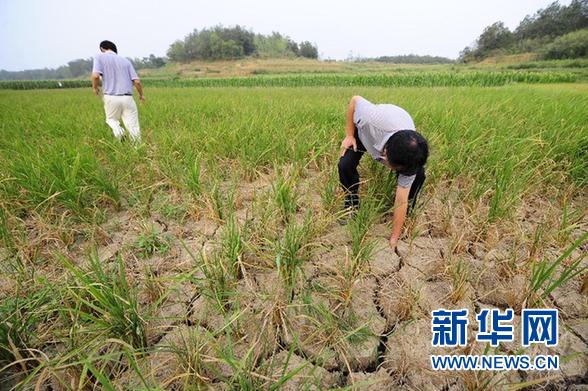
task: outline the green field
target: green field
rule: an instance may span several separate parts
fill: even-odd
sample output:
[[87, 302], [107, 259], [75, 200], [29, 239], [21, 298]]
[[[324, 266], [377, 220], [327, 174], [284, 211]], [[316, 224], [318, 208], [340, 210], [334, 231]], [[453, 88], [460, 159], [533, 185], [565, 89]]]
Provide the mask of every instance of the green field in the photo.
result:
[[[116, 141], [104, 121], [102, 102], [88, 89], [0, 91], [0, 383], [58, 389], [301, 389], [305, 387], [367, 389], [377, 384], [384, 389], [500, 389], [580, 383], [587, 370], [588, 281], [587, 277], [588, 86], [575, 73], [475, 72], [465, 76], [428, 73], [396, 76], [324, 75], [186, 80], [147, 83], [145, 103], [139, 107], [144, 144], [138, 148]], [[365, 156], [362, 165], [362, 206], [356, 219], [346, 227], [336, 223], [342, 204], [336, 168], [347, 102], [353, 94], [403, 107], [412, 115], [418, 130], [429, 139], [431, 151], [421, 203], [407, 225], [397, 254], [388, 248], [395, 177]], [[560, 354], [562, 370], [547, 376], [539, 372], [433, 372], [428, 355], [448, 353], [431, 347], [430, 310], [441, 308], [469, 308], [471, 313], [481, 306], [513, 307], [518, 320], [523, 307], [560, 309], [560, 344], [553, 348], [530, 347], [527, 354]], [[496, 348], [473, 342], [473, 354], [522, 352], [520, 344], [502, 344]], [[505, 74], [520, 75], [514, 80], [500, 78]]]
[[[148, 87], [310, 87], [324, 86], [329, 87], [423, 87], [498, 86], [517, 83], [570, 83], [583, 80], [587, 77], [584, 69], [577, 69], [573, 72], [549, 71], [496, 71], [464, 71], [458, 72], [448, 68], [444, 71], [419, 71], [414, 68], [386, 73], [317, 73], [257, 75], [245, 77], [218, 77], [188, 78], [176, 76], [169, 78], [144, 78], [143, 83]], [[92, 86], [89, 80], [76, 79], [59, 81], [49, 80], [0, 81], [0, 89], [24, 90], [37, 89], [87, 88]]]
[[[139, 71], [143, 83], [148, 87], [262, 87], [338, 86], [422, 87], [439, 86], [498, 86], [515, 83], [555, 83], [584, 82], [588, 81], [588, 59], [537, 61], [521, 62], [521, 58], [499, 58], [503, 62], [490, 61], [486, 63], [464, 64], [400, 64], [369, 61], [363, 62], [341, 61], [322, 61], [306, 59], [249, 59], [220, 61], [200, 61], [182, 64], [172, 63], [157, 69], [143, 69]], [[68, 80], [0, 80], [0, 89], [14, 89], [18, 90], [37, 89], [88, 88], [92, 85], [87, 77]]]

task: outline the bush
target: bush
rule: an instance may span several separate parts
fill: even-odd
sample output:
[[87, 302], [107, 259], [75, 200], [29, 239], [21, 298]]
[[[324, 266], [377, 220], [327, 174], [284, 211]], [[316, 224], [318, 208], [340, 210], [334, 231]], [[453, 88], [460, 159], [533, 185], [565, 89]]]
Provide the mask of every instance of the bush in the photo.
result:
[[540, 56], [545, 59], [554, 59], [575, 58], [588, 57], [588, 29], [584, 29], [578, 31], [572, 32], [557, 38], [543, 49]]

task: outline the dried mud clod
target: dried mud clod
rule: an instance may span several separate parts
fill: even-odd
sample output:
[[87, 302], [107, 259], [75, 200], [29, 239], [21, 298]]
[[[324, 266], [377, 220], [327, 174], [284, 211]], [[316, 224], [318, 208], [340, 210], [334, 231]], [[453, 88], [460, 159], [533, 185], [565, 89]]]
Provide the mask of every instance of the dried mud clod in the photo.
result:
[[425, 276], [427, 281], [434, 281], [443, 278], [446, 268], [445, 254], [450, 250], [448, 240], [437, 238], [420, 237], [413, 240], [410, 248], [404, 251], [402, 258], [405, 264], [410, 266], [418, 270]]
[[350, 390], [357, 391], [363, 390], [386, 391], [394, 389], [398, 389], [398, 385], [385, 369], [381, 368], [373, 373], [357, 372], [353, 372], [348, 375], [346, 386], [350, 388]]
[[399, 323], [410, 318], [418, 303], [418, 293], [401, 274], [394, 274], [380, 281], [380, 289], [374, 293], [377, 293], [375, 298], [382, 315], [386, 320], [387, 327], [390, 329]]
[[400, 270], [403, 261], [400, 256], [389, 247], [387, 240], [380, 239], [375, 242], [375, 244], [377, 251], [375, 251], [370, 261], [370, 274], [379, 279], [381, 279], [394, 273]]
[[170, 331], [153, 347], [148, 355], [137, 362], [138, 367], [141, 372], [141, 377], [130, 367], [114, 384], [123, 389], [136, 389], [144, 387], [143, 378], [150, 387], [166, 389], [180, 389], [191, 381], [206, 383], [210, 382], [215, 378], [214, 365], [210, 357], [214, 357], [214, 342], [207, 331], [203, 328], [180, 325]]
[[262, 366], [276, 369], [270, 372], [274, 382], [277, 382], [283, 377], [291, 375], [290, 379], [283, 383], [281, 389], [287, 391], [297, 391], [302, 389], [313, 390], [319, 390], [328, 389], [337, 386], [341, 380], [341, 374], [337, 372], [330, 372], [319, 366], [315, 365], [294, 353], [287, 351], [282, 351], [268, 359]]
[[570, 280], [558, 287], [553, 291], [551, 296], [554, 302], [560, 310], [560, 316], [566, 319], [575, 319], [585, 317], [588, 312], [588, 292], [582, 292], [583, 282], [581, 278], [575, 278]]
[[391, 374], [396, 384], [405, 384], [417, 389], [442, 389], [448, 387], [455, 382], [455, 375], [448, 372], [432, 371], [429, 356], [433, 354], [443, 354], [435, 352], [431, 345], [432, 335], [430, 322], [427, 318], [418, 320], [411, 320], [398, 325], [392, 334], [388, 337], [386, 351], [386, 355], [383, 365]]
[[293, 346], [304, 356], [328, 370], [364, 370], [377, 366], [380, 337], [385, 332], [385, 323], [373, 301], [373, 293], [376, 287], [376, 281], [372, 278], [359, 281], [350, 292], [337, 290], [336, 281], [332, 278], [324, 276], [315, 280], [315, 291], [305, 297], [298, 298], [289, 309], [289, 327], [284, 336], [286, 346]]

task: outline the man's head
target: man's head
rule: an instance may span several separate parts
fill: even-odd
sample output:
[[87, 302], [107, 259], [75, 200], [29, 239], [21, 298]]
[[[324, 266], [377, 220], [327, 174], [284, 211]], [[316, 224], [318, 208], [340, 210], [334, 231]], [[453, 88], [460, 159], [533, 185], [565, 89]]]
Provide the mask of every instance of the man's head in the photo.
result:
[[384, 148], [387, 160], [396, 171], [407, 176], [415, 174], [418, 168], [424, 165], [428, 157], [428, 145], [426, 139], [418, 132], [410, 130], [403, 130], [395, 133], [390, 137], [386, 143]]
[[100, 43], [100, 50], [103, 52], [110, 50], [114, 52], [114, 53], [118, 53], [116, 45], [112, 42], [107, 40], [105, 40]]

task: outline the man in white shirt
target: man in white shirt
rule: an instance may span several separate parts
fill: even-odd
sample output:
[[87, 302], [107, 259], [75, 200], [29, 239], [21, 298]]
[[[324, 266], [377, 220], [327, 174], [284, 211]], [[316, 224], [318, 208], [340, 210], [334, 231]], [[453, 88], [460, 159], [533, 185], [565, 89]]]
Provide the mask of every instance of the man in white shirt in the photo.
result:
[[414, 123], [410, 115], [403, 109], [397, 106], [389, 104], [374, 104], [360, 96], [354, 96], [349, 103], [346, 118], [346, 135], [342, 143], [342, 151], [338, 166], [340, 182], [346, 194], [345, 207], [352, 210], [356, 209], [359, 205], [358, 191], [360, 182], [357, 167], [364, 152], [368, 152], [373, 158], [397, 173], [397, 188], [395, 198], [392, 234], [389, 241], [391, 247], [396, 248], [409, 207], [409, 200], [414, 207], [417, 195], [420, 190], [425, 179], [425, 173], [424, 166], [428, 157], [428, 145], [426, 139], [416, 131]]
[[120, 124], [121, 118], [130, 135], [131, 140], [137, 144], [141, 142], [141, 135], [137, 107], [133, 98], [133, 86], [137, 89], [140, 101], [144, 102], [143, 88], [135, 69], [128, 59], [118, 56], [116, 45], [109, 41], [101, 41], [100, 46], [101, 53], [95, 55], [91, 79], [94, 92], [98, 97], [100, 93], [99, 82], [101, 76], [104, 93], [104, 105], [106, 116], [106, 122], [112, 129], [115, 137], [120, 140], [123, 136], [124, 130]]

